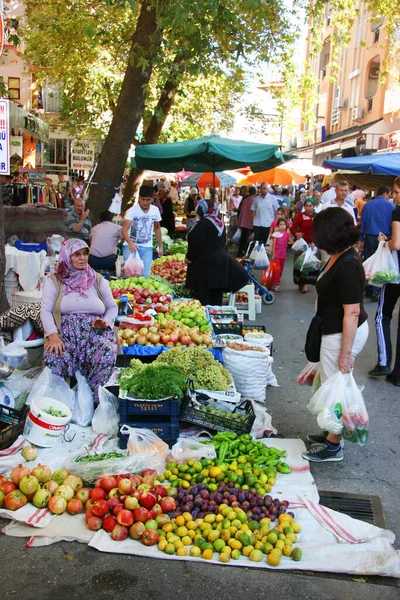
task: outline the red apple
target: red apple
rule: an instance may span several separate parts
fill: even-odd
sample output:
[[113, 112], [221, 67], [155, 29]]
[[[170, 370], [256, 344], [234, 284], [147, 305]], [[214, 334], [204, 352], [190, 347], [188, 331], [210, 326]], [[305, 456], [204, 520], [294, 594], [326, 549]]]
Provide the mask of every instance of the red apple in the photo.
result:
[[122, 494], [127, 495], [131, 493], [133, 488], [132, 483], [129, 478], [122, 478], [118, 483], [118, 488]]
[[160, 529], [161, 528], [164, 527], [162, 526], [170, 522], [170, 517], [166, 514], [162, 513], [158, 515], [157, 515], [155, 519]]
[[142, 495], [140, 499], [140, 502], [141, 506], [149, 510], [153, 508], [157, 502], [157, 497], [153, 494], [150, 492], [145, 491]]
[[118, 498], [116, 497], [111, 497], [113, 498], [109, 498], [107, 502], [110, 510], [111, 512], [115, 506], [120, 503]]
[[149, 511], [149, 518], [151, 519], [155, 519], [155, 517], [159, 515], [163, 512], [161, 507], [160, 504], [156, 503], [153, 508]]
[[105, 516], [102, 522], [102, 528], [109, 533], [111, 532], [114, 527], [117, 523], [117, 521], [116, 517], [112, 515]]
[[91, 508], [92, 511], [94, 515], [100, 517], [104, 517], [109, 511], [109, 507], [107, 501], [103, 499], [99, 499], [94, 502]]
[[100, 487], [96, 487], [98, 488], [94, 488], [91, 492], [91, 499], [95, 500], [94, 501], [106, 499], [106, 494], [105, 490]]
[[158, 543], [159, 539], [159, 535], [158, 535], [157, 531], [150, 529], [145, 529], [141, 537], [141, 542], [146, 546], [152, 546]]
[[142, 534], [145, 529], [144, 523], [139, 521], [137, 521], [131, 525], [130, 530], [129, 528], [129, 533], [132, 538], [136, 540], [139, 540]]
[[94, 503], [94, 500], [93, 499], [89, 499], [85, 504], [85, 509], [87, 510], [91, 509]]
[[111, 532], [111, 538], [115, 541], [121, 541], [125, 540], [128, 536], [129, 532], [128, 528], [117, 523], [114, 527]]
[[173, 512], [176, 508], [176, 503], [175, 499], [169, 496], [166, 497], [161, 499], [160, 503], [163, 513], [168, 513]]
[[103, 477], [100, 481], [100, 486], [104, 491], [108, 493], [109, 492], [113, 489], [117, 487], [117, 483], [115, 478], [112, 476], [105, 476], [107, 477]]
[[125, 499], [124, 504], [125, 508], [132, 511], [136, 509], [139, 505], [137, 498], [130, 496]]
[[142, 495], [144, 491], [137, 489], [132, 492], [131, 496], [137, 498], [139, 501]]
[[101, 529], [102, 525], [102, 519], [97, 516], [93, 516], [88, 519], [87, 524], [88, 528], [93, 531], [97, 531]]
[[146, 522], [148, 519], [148, 513], [147, 509], [141, 506], [137, 508], [136, 508], [133, 513], [134, 519], [135, 521]]
[[80, 514], [83, 510], [83, 504], [81, 500], [77, 498], [72, 498], [74, 499], [69, 500], [67, 504], [67, 512], [72, 515]]
[[123, 526], [130, 527], [133, 523], [134, 519], [133, 514], [130, 510], [123, 509], [118, 513], [117, 518], [117, 522], [121, 525], [125, 525]]
[[131, 480], [133, 486], [136, 487], [142, 483], [142, 477], [139, 475], [134, 475], [130, 477], [130, 481]]
[[112, 512], [114, 516], [117, 516], [120, 511], [124, 509], [124, 505], [122, 503], [118, 503], [113, 509]]
[[159, 497], [166, 497], [167, 495], [167, 490], [165, 487], [165, 486], [160, 485], [156, 485], [153, 490], [152, 490], [155, 495]]
[[89, 510], [86, 510], [85, 515], [86, 522], [88, 521], [90, 517], [94, 516], [94, 515], [91, 509], [87, 509]]

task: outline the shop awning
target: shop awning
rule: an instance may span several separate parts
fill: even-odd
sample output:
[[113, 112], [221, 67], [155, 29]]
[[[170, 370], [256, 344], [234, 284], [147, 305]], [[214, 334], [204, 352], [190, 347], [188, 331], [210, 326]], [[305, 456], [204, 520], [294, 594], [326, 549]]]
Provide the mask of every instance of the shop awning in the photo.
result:
[[396, 176], [400, 176], [400, 152], [394, 152], [392, 153], [387, 153], [368, 155], [356, 157], [338, 159], [326, 160], [323, 163], [323, 167], [328, 168], [362, 172], [365, 173], [380, 174]]
[[48, 141], [50, 129], [48, 124], [41, 119], [16, 105], [15, 103], [10, 101], [9, 105], [10, 109], [10, 131], [14, 130], [15, 135], [21, 134], [26, 134], [41, 141]]

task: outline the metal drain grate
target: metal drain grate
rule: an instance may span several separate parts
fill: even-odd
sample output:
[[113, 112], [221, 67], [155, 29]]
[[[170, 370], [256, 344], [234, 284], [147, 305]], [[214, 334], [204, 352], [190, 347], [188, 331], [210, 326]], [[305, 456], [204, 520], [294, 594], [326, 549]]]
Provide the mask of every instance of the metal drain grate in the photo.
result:
[[344, 492], [320, 491], [320, 504], [328, 508], [374, 525], [378, 527], [386, 529], [387, 527], [381, 500], [379, 496], [346, 493]]

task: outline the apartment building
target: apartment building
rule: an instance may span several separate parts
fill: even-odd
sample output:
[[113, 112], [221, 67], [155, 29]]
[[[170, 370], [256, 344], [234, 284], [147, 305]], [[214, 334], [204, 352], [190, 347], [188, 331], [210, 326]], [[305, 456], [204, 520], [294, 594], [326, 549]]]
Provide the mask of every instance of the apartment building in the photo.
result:
[[400, 148], [400, 95], [392, 92], [390, 77], [384, 84], [380, 83], [380, 73], [388, 54], [389, 43], [383, 20], [372, 18], [366, 7], [366, 3], [360, 0], [354, 0], [360, 12], [352, 28], [350, 44], [341, 50], [338, 74], [333, 82], [331, 74], [332, 51], [331, 47], [334, 31], [330, 21], [330, 6], [327, 2], [325, 9], [325, 24], [322, 35], [322, 50], [316, 56], [312, 50], [315, 42], [309, 30], [306, 52], [306, 58], [319, 81], [318, 99], [316, 108], [317, 126], [315, 141], [307, 139], [307, 129], [304, 123], [297, 138], [291, 142], [290, 149], [300, 157], [313, 158], [319, 166], [325, 159], [356, 156]]
[[45, 175], [51, 176], [55, 182], [59, 173], [71, 179], [80, 174], [87, 175], [93, 165], [98, 149], [98, 142], [90, 140], [75, 140], [63, 128], [63, 123], [60, 118], [60, 85], [49, 80], [42, 86], [38, 85], [35, 70], [29, 69], [23, 58], [24, 46], [23, 39], [17, 49], [8, 39], [14, 34], [19, 36], [19, 25], [24, 13], [24, 3], [19, 0], [9, 0], [4, 13], [4, 48], [0, 58], [0, 77], [7, 90], [10, 101], [10, 151], [11, 173], [15, 174], [19, 171], [30, 171], [31, 180], [43, 180]]

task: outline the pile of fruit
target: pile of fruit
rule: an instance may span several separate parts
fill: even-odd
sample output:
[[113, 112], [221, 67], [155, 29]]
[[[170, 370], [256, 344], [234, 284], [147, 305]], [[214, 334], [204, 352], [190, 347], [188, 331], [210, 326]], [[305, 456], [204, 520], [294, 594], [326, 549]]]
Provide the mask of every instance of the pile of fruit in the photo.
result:
[[131, 346], [135, 344], [150, 346], [178, 347], [182, 346], [206, 348], [213, 347], [211, 333], [208, 329], [205, 333], [200, 333], [200, 329], [196, 327], [191, 328], [174, 320], [161, 323], [156, 323], [149, 327], [142, 327], [136, 331], [129, 328], [119, 328], [119, 335], [122, 346]]
[[174, 300], [170, 302], [168, 311], [157, 315], [156, 321], [160, 323], [165, 323], [169, 321], [175, 321], [190, 328], [194, 327], [198, 327], [201, 333], [213, 330], [206, 316], [205, 309], [198, 300]]
[[177, 367], [185, 378], [193, 380], [194, 389], [201, 390], [227, 391], [232, 381], [230, 373], [223, 367], [219, 361], [215, 360], [211, 353], [206, 349], [188, 347], [190, 348], [174, 348], [160, 355], [155, 362], [157, 364], [166, 364]]
[[165, 256], [159, 258], [153, 261], [152, 266], [152, 274], [162, 277], [167, 281], [174, 284], [178, 283], [182, 283], [185, 281], [186, 277], [187, 266], [185, 262], [185, 254], [177, 253], [177, 254]]
[[170, 302], [172, 295], [172, 288], [166, 282], [161, 279], [152, 277], [146, 278], [141, 276], [122, 279], [111, 280], [109, 283], [114, 299], [118, 299], [123, 295], [128, 295], [129, 299], [138, 304], [166, 303]]

